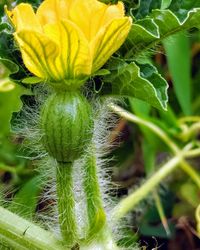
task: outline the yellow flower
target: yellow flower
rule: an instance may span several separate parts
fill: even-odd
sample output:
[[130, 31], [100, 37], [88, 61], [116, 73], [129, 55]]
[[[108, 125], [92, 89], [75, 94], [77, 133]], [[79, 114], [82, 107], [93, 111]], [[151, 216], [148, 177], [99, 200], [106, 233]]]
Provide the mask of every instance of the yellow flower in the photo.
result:
[[25, 66], [35, 75], [42, 79], [53, 82], [64, 82], [67, 84], [79, 83], [84, 80], [90, 75], [102, 67], [112, 54], [120, 47], [127, 37], [132, 22], [130, 17], [126, 17], [124, 13], [124, 6], [121, 1], [114, 5], [107, 5], [96, 0], [44, 0], [35, 13], [31, 5], [23, 3], [18, 5], [11, 11], [7, 10], [7, 14], [12, 22], [16, 30], [14, 34], [16, 40], [20, 48]]

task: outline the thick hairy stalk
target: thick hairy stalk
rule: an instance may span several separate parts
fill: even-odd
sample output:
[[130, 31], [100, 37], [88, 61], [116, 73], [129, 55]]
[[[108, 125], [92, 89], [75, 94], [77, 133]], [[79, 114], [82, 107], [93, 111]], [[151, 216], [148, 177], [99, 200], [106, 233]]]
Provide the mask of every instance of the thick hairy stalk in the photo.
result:
[[71, 247], [76, 243], [77, 237], [77, 229], [75, 211], [75, 203], [73, 189], [73, 181], [72, 177], [73, 165], [72, 163], [58, 163], [56, 171], [56, 179], [57, 179], [56, 183], [58, 208], [59, 216], [59, 222], [62, 236], [64, 241], [67, 246]]
[[105, 212], [103, 207], [103, 203], [100, 190], [98, 177], [97, 174], [97, 169], [96, 156], [94, 146], [89, 147], [89, 152], [86, 158], [86, 159], [83, 171], [85, 172], [84, 177], [84, 190], [86, 195], [87, 207], [88, 218], [89, 226], [89, 233], [86, 240], [90, 240], [95, 237], [100, 236], [99, 232], [104, 228], [106, 221], [106, 217]]
[[43, 250], [59, 250], [63, 249], [59, 241], [55, 238], [53, 234], [28, 221], [9, 211], [1, 207], [0, 208], [0, 241], [1, 239], [6, 242], [15, 249], [23, 249], [30, 250], [28, 249]]

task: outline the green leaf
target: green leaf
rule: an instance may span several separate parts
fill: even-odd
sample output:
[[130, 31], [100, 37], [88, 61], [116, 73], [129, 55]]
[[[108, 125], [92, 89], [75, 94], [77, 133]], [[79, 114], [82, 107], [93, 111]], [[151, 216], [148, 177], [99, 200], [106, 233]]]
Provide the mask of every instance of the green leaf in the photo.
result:
[[149, 14], [152, 10], [153, 9], [158, 8], [158, 10], [161, 6], [161, 4], [162, 0], [140, 0], [139, 8], [136, 10], [138, 11], [134, 13], [136, 14], [134, 14], [137, 19], [143, 18]]
[[[156, 156], [157, 150], [155, 144], [154, 146], [155, 142], [153, 145], [150, 143], [149, 144], [149, 137], [151, 136], [146, 136], [148, 139], [144, 138], [142, 144], [142, 149], [144, 161], [144, 167], [146, 175], [149, 176], [155, 172], [156, 162]], [[159, 145], [158, 143], [157, 145]], [[152, 136], [153, 138], [153, 135]]]
[[1, 58], [0, 58], [0, 70], [1, 68], [0, 74], [0, 78], [6, 77], [10, 75], [11, 74], [17, 73], [19, 69], [19, 67], [17, 66], [18, 65], [7, 59]]
[[22, 83], [27, 84], [35, 84], [39, 83], [43, 81], [41, 78], [37, 77], [27, 77], [23, 79], [22, 82]]
[[186, 16], [188, 12], [189, 11], [194, 8], [199, 8], [200, 6], [200, 0], [172, 0], [170, 5], [169, 8], [171, 10], [181, 19], [179, 20], [184, 20], [184, 19]]
[[93, 77], [96, 76], [102, 76], [110, 74], [110, 71], [106, 69], [101, 69], [99, 70], [92, 75]]
[[165, 9], [169, 7], [172, 1], [173, 0], [162, 0], [162, 2], [161, 9]]
[[10, 206], [9, 205], [9, 210], [13, 212], [19, 213], [25, 217], [31, 218], [34, 214], [38, 203], [39, 195], [41, 191], [42, 187], [42, 178], [41, 176], [37, 176], [35, 177], [34, 177], [30, 180], [24, 184], [24, 186], [18, 191], [14, 197]]
[[12, 113], [14, 112], [18, 112], [21, 109], [22, 105], [21, 98], [20, 100], [21, 95], [26, 94], [28, 94], [28, 92], [22, 87], [18, 85], [16, 85], [14, 89], [12, 91], [4, 92], [0, 92], [0, 132], [5, 135], [9, 133], [10, 129], [10, 121], [12, 117]]
[[173, 130], [173, 132], [180, 132], [180, 129], [178, 121], [176, 116], [174, 112], [170, 106], [169, 104], [168, 106], [168, 110], [166, 111], [159, 110], [159, 112], [160, 118], [157, 119], [159, 119], [164, 123], [168, 131], [167, 131], [168, 133], [172, 131], [170, 130]]
[[114, 60], [110, 61], [110, 66], [109, 70], [112, 71], [110, 75], [104, 77], [105, 85], [102, 87], [106, 89], [106, 85], [110, 83], [111, 85], [111, 89], [110, 94], [113, 95], [129, 97], [134, 97], [138, 99], [142, 100], [159, 109], [167, 109], [167, 100], [168, 102], [167, 91], [168, 85], [164, 78], [157, 72], [156, 68], [151, 65], [147, 64], [142, 65], [138, 66], [133, 62], [129, 64], [123, 62], [122, 60]]
[[18, 72], [19, 69], [17, 65], [11, 61], [7, 59], [0, 58], [0, 83], [2, 90], [1, 92], [0, 90], [0, 127], [1, 135], [5, 135], [9, 133], [10, 129], [10, 122], [12, 115], [13, 112], [15, 112], [19, 111], [22, 105], [20, 98], [22, 94], [29, 94], [27, 90], [20, 86], [15, 84], [9, 77], [9, 75]]
[[188, 12], [185, 19], [181, 22], [178, 18], [172, 11], [168, 10], [153, 10], [148, 19], [147, 17], [145, 23], [141, 20], [133, 24], [130, 32], [126, 42], [123, 48], [126, 48], [126, 58], [136, 58], [159, 43], [166, 38], [177, 33], [181, 31], [187, 30], [194, 27], [199, 28], [200, 26], [200, 8], [196, 8]]
[[184, 114], [187, 115], [191, 115], [192, 109], [191, 104], [192, 106], [191, 99], [191, 70], [190, 51], [190, 47], [189, 38], [185, 32], [184, 33], [180, 32], [182, 33], [176, 34], [175, 36], [168, 38], [165, 42], [164, 40], [164, 45], [167, 57], [168, 64], [173, 83], [174, 89], [178, 100]]

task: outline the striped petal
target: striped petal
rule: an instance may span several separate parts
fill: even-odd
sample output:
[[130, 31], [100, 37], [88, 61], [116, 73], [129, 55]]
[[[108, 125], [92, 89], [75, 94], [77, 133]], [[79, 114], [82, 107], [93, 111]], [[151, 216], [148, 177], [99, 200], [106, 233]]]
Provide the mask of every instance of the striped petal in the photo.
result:
[[89, 45], [83, 34], [79, 31], [78, 27], [69, 21], [62, 21], [55, 24], [45, 25], [44, 30], [45, 34], [52, 40], [58, 43], [61, 51], [62, 52], [59, 57], [58, 67], [60, 67], [65, 79], [73, 79], [76, 77], [82, 78], [80, 77], [88, 75], [91, 73], [91, 58], [90, 54]]
[[94, 38], [101, 28], [102, 28], [109, 23], [114, 19], [118, 18], [122, 18], [124, 15], [124, 8], [123, 3], [120, 2], [116, 5], [107, 5], [103, 3], [96, 0], [74, 0], [74, 2], [71, 6], [69, 14], [69, 19], [79, 27], [82, 31], [88, 40], [89, 41], [90, 41]]
[[40, 33], [27, 30], [23, 30], [14, 34], [17, 41], [20, 47], [20, 48], [25, 66], [29, 69], [30, 72], [39, 77], [47, 80], [50, 79], [53, 81], [57, 81], [61, 78], [61, 74], [59, 70], [56, 66], [55, 63], [57, 59], [59, 53], [59, 49], [56, 43], [52, 41], [47, 37], [44, 35]]
[[33, 9], [31, 5], [29, 4], [22, 3], [18, 5], [11, 11], [7, 10], [7, 7], [6, 9], [6, 13], [17, 31], [27, 29], [40, 32], [42, 31], [42, 28], [40, 24], [38, 19], [37, 19]]
[[36, 14], [41, 24], [41, 25], [45, 25], [49, 23], [55, 23], [61, 20], [62, 19], [68, 19], [68, 15], [71, 4], [74, 0], [46, 0], [42, 2], [42, 3], [39, 7]]
[[131, 18], [127, 17], [123, 17], [125, 18], [116, 19], [112, 21], [109, 25], [99, 32], [95, 39], [92, 41], [90, 47], [93, 60], [92, 72], [94, 72], [101, 68], [114, 52], [118, 50], [125, 40], [127, 36], [130, 29], [132, 23]]
[[115, 19], [122, 18], [124, 17], [125, 13], [124, 4], [121, 2], [116, 3], [118, 4], [108, 6], [102, 20], [102, 24], [105, 25], [109, 24], [109, 23]]

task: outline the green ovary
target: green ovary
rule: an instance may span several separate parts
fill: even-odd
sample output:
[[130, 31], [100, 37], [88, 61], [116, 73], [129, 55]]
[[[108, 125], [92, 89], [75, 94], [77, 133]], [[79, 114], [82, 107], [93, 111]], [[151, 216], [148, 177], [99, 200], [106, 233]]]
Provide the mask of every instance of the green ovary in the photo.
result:
[[58, 91], [50, 95], [46, 101], [42, 109], [41, 114], [41, 125], [43, 132], [43, 143], [46, 149], [50, 156], [54, 157], [58, 162], [66, 163], [67, 162], [72, 162], [80, 157], [86, 148], [91, 139], [93, 126], [91, 106], [87, 100], [80, 92], [76, 91], [69, 91], [59, 92]]

